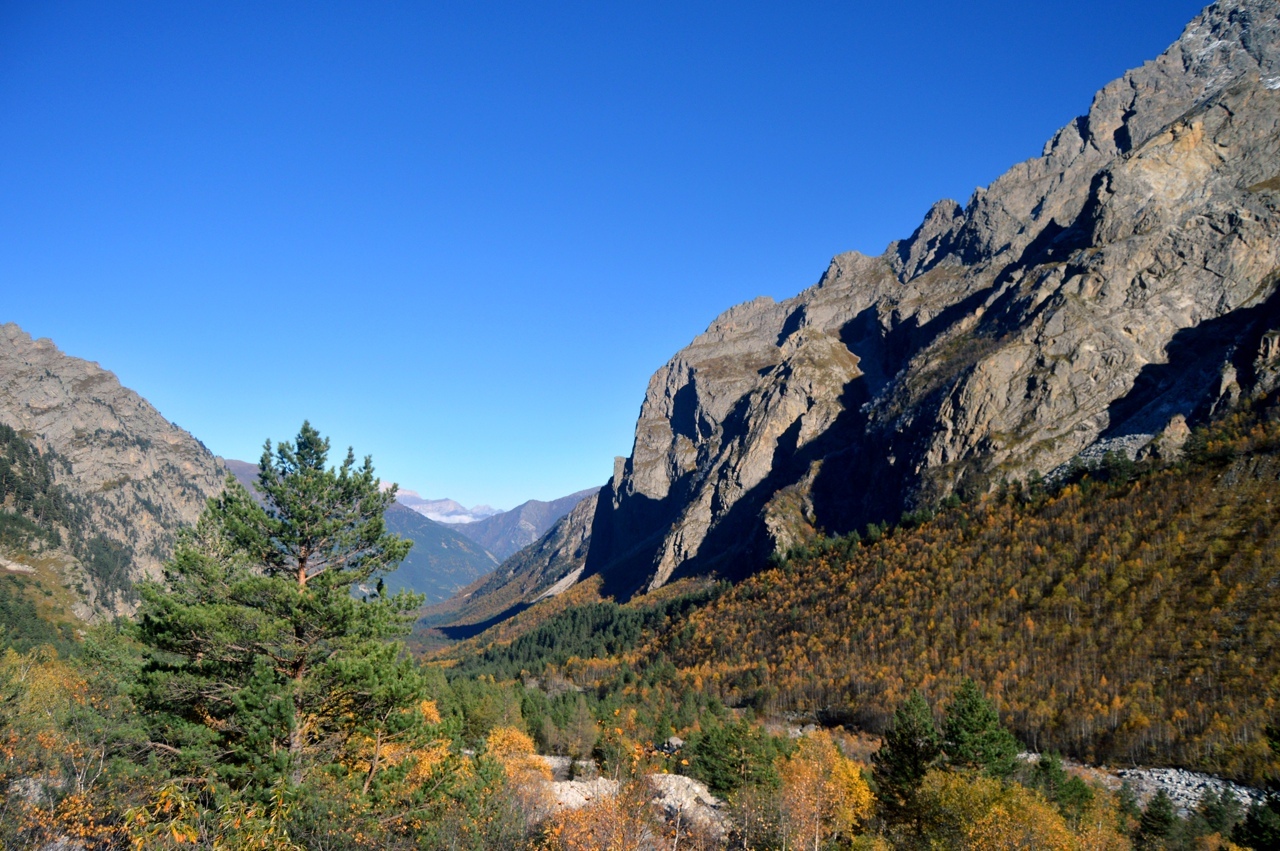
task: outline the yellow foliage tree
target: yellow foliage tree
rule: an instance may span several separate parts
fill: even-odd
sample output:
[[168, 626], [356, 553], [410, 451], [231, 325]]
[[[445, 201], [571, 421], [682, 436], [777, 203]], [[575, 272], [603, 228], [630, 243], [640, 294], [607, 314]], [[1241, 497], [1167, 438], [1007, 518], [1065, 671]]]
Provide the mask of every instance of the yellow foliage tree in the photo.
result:
[[[924, 816], [922, 837], [917, 837], [925, 846], [982, 851], [1035, 848], [1047, 851], [1075, 851], [1082, 846], [1057, 810], [1034, 791], [1017, 784], [1006, 784], [993, 778], [961, 772], [931, 771], [925, 778], [920, 794]], [[1095, 845], [1089, 847], [1122, 848], [1128, 845]]]
[[827, 731], [818, 730], [802, 739], [795, 754], [781, 765], [779, 773], [782, 779], [781, 802], [783, 839], [788, 846], [820, 848], [826, 838], [839, 837], [849, 841], [870, 815], [873, 807], [873, 797], [858, 764], [842, 755]]
[[543, 821], [551, 812], [553, 800], [549, 783], [552, 778], [549, 766], [537, 756], [532, 739], [523, 731], [510, 727], [497, 727], [490, 731], [487, 741], [486, 754], [502, 766], [509, 798], [514, 805], [526, 830]]
[[10, 648], [0, 655], [0, 782], [10, 795], [4, 807], [19, 825], [24, 836], [36, 846], [66, 837], [91, 845], [119, 840], [121, 828], [111, 816], [110, 803], [98, 788], [108, 765], [112, 736], [103, 723], [103, 713], [111, 710], [109, 697], [97, 692], [77, 668], [58, 656], [52, 648], [42, 647], [20, 654]]
[[1123, 817], [1120, 812], [1117, 797], [1111, 794], [1104, 794], [1099, 789], [1082, 813], [1074, 827], [1077, 840], [1077, 847], [1082, 851], [1129, 851], [1131, 844], [1126, 833], [1121, 830]]

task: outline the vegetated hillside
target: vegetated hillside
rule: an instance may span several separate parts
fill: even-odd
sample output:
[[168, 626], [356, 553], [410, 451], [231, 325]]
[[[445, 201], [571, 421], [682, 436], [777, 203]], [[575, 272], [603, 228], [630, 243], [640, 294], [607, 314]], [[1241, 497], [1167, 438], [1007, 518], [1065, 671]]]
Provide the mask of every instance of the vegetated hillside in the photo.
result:
[[498, 560], [473, 541], [445, 525], [437, 523], [404, 506], [393, 504], [386, 511], [387, 530], [414, 542], [414, 546], [399, 567], [385, 578], [387, 588], [392, 592], [403, 589], [425, 594], [427, 604], [446, 600], [477, 579], [492, 572], [498, 565]]
[[66, 577], [73, 585], [79, 583], [86, 614], [119, 614], [131, 611], [135, 601], [133, 583], [142, 577], [158, 577], [161, 563], [169, 557], [177, 531], [197, 518], [207, 498], [221, 489], [225, 472], [213, 455], [189, 433], [165, 420], [146, 400], [120, 384], [116, 377], [96, 364], [65, 355], [49, 340], [34, 340], [14, 324], [0, 325], [0, 418], [43, 455], [57, 461], [50, 466], [54, 479], [83, 511], [83, 546], [75, 552], [87, 569], [83, 577]]
[[72, 464], [49, 447], [42, 450], [33, 440], [0, 422], [0, 605], [1, 641], [18, 646], [45, 641], [50, 634], [67, 641], [81, 621], [101, 612], [90, 605], [96, 599], [132, 600], [136, 568], [131, 548], [106, 535], [97, 523], [102, 505], [95, 494], [79, 494], [60, 482], [69, 476]]
[[1066, 123], [1036, 158], [1017, 165], [963, 203], [940, 201], [913, 234], [874, 258], [852, 253], [836, 256], [816, 285], [781, 303], [764, 297], [727, 310], [652, 377], [642, 404], [631, 455], [619, 460], [591, 515], [573, 533], [586, 540], [585, 554], [539, 568], [547, 577], [602, 575], [609, 594], [625, 596], [686, 575], [744, 576], [817, 528], [843, 533], [935, 503], [952, 493], [983, 493], [996, 481], [1054, 469], [1080, 455], [1115, 450], [1131, 454], [1183, 418], [1193, 426], [1236, 398], [1276, 387], [1280, 355], [1273, 332], [1280, 328], [1280, 135], [1280, 7], [1272, 0], [1237, 0], [1210, 5], [1164, 53], [1099, 90], [1087, 114]]
[[88, 558], [91, 550], [84, 538], [84, 512], [55, 480], [51, 459], [5, 424], [0, 424], [0, 648], [12, 647], [20, 650], [46, 643], [65, 650], [74, 639], [74, 597], [64, 583], [69, 576], [84, 576], [70, 553], [80, 551], [91, 567], [102, 567]]
[[63, 545], [63, 536], [59, 530], [79, 525], [76, 509], [65, 489], [56, 484], [53, 466], [50, 458], [8, 425], [0, 424], [0, 546], [6, 549], [37, 550]]
[[499, 513], [475, 522], [452, 524], [454, 530], [481, 545], [500, 560], [506, 559], [544, 535], [554, 524], [566, 515], [584, 499], [596, 493], [600, 488], [591, 488], [551, 501], [530, 500], [509, 511]]
[[1021, 739], [1039, 752], [1056, 749], [1092, 761], [1181, 765], [1252, 781], [1275, 769], [1263, 732], [1277, 721], [1276, 695], [1280, 689], [1280, 422], [1274, 407], [1264, 415], [1238, 414], [1189, 442], [1189, 461], [1139, 475], [1125, 459], [1110, 455], [1103, 468], [1054, 492], [1014, 485], [969, 504], [952, 505], [914, 528], [870, 529], [870, 539], [822, 539], [724, 593], [650, 648], [650, 654], [666, 654], [690, 681], [731, 705], [751, 705], [768, 712], [799, 711], [878, 731], [910, 691], [918, 687], [936, 700], [967, 676], [983, 684]]
[[[387, 530], [415, 543], [398, 569], [385, 576], [385, 585], [390, 592], [405, 589], [426, 595], [426, 604], [438, 603], [448, 599], [469, 584], [494, 570], [498, 561], [474, 542], [459, 534], [448, 526], [431, 520], [404, 505], [395, 502], [386, 508], [385, 519]], [[258, 465], [240, 460], [224, 460], [226, 465], [240, 483], [252, 493], [256, 490]]]

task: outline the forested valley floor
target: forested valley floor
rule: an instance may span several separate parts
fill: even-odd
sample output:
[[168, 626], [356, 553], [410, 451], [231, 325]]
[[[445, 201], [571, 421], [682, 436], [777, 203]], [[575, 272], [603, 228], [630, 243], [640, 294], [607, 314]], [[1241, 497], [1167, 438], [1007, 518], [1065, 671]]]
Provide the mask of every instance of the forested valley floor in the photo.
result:
[[[1280, 802], [1272, 795], [1253, 805], [1213, 791], [1184, 813], [1160, 794], [1148, 800], [1097, 783], [1073, 764], [1181, 766], [1267, 789], [1280, 775], [1277, 753], [1277, 517], [1280, 500], [1280, 416], [1260, 403], [1194, 433], [1178, 461], [1106, 460], [907, 516], [898, 525], [806, 542], [739, 585], [691, 579], [624, 603], [602, 598], [590, 579], [471, 640], [415, 658], [402, 645], [416, 602], [410, 595], [349, 594], [395, 560], [402, 548], [384, 533], [371, 466], [327, 465], [327, 443], [309, 427], [263, 460], [264, 491], [278, 512], [270, 516], [242, 490], [229, 489], [182, 542], [162, 584], [143, 585], [135, 619], [78, 628], [41, 574], [8, 571], [0, 580], [4, 622], [0, 713], [0, 840], [5, 848], [1130, 848], [1272, 848], [1280, 841]], [[6, 551], [29, 562], [58, 545], [57, 489], [14, 435], [4, 473]], [[717, 797], [717, 806], [653, 803], [662, 775], [685, 775]], [[317, 496], [329, 508], [326, 544], [301, 521]], [[570, 807], [550, 766], [568, 766], [587, 795]]]

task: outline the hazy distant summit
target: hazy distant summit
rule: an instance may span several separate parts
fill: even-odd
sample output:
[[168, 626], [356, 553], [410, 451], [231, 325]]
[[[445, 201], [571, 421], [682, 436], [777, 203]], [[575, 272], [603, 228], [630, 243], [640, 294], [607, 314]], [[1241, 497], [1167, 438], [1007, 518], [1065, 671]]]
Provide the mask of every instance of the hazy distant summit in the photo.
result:
[[506, 559], [525, 547], [533, 543], [583, 500], [597, 493], [600, 488], [591, 488], [551, 501], [530, 500], [509, 511], [498, 513], [478, 521], [454, 527], [458, 532], [479, 543], [500, 559]]
[[400, 488], [397, 493], [397, 502], [438, 523], [461, 524], [475, 523], [486, 518], [502, 513], [501, 509], [496, 509], [487, 505], [479, 505], [468, 508], [451, 499], [427, 499], [422, 497], [415, 491]]
[[413, 490], [398, 490], [397, 502], [438, 523], [449, 525], [454, 531], [477, 543], [499, 560], [505, 559], [532, 543], [548, 531], [552, 525], [572, 510], [582, 499], [595, 493], [600, 488], [592, 488], [550, 501], [528, 500], [508, 512], [484, 505], [468, 508], [450, 499], [429, 500], [422, 497]]

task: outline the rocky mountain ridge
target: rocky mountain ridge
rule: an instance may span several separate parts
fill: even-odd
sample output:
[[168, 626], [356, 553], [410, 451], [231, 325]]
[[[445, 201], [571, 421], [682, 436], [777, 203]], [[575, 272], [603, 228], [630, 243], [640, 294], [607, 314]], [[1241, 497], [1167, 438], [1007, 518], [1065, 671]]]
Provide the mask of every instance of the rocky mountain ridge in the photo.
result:
[[56, 454], [57, 479], [87, 512], [86, 525], [95, 536], [83, 561], [109, 561], [116, 576], [97, 575], [82, 563], [72, 580], [83, 583], [86, 600], [82, 615], [125, 613], [131, 609], [131, 583], [142, 578], [158, 578], [160, 564], [170, 555], [176, 529], [196, 521], [208, 497], [221, 489], [227, 471], [209, 450], [189, 433], [167, 421], [148, 401], [120, 384], [115, 375], [94, 363], [65, 355], [48, 339], [34, 340], [13, 322], [0, 326], [0, 419], [41, 450]]
[[912, 235], [877, 257], [837, 255], [816, 285], [779, 304], [765, 297], [729, 309], [653, 376], [643, 401], [630, 457], [620, 458], [590, 517], [576, 511], [551, 530], [543, 541], [574, 541], [574, 547], [550, 547], [553, 557], [506, 565], [499, 571], [527, 602], [573, 573], [605, 576], [607, 592], [626, 596], [688, 573], [739, 575], [816, 531], [845, 532], [930, 504], [954, 492], [983, 492], [999, 480], [1052, 472], [1084, 453], [1170, 451], [1192, 425], [1242, 396], [1275, 388], [1280, 343], [1280, 5], [1272, 0], [1239, 0], [1210, 5], [1167, 51], [1098, 91], [1087, 114], [1068, 123], [1047, 143], [1041, 156], [1015, 166], [964, 204], [939, 201]]

